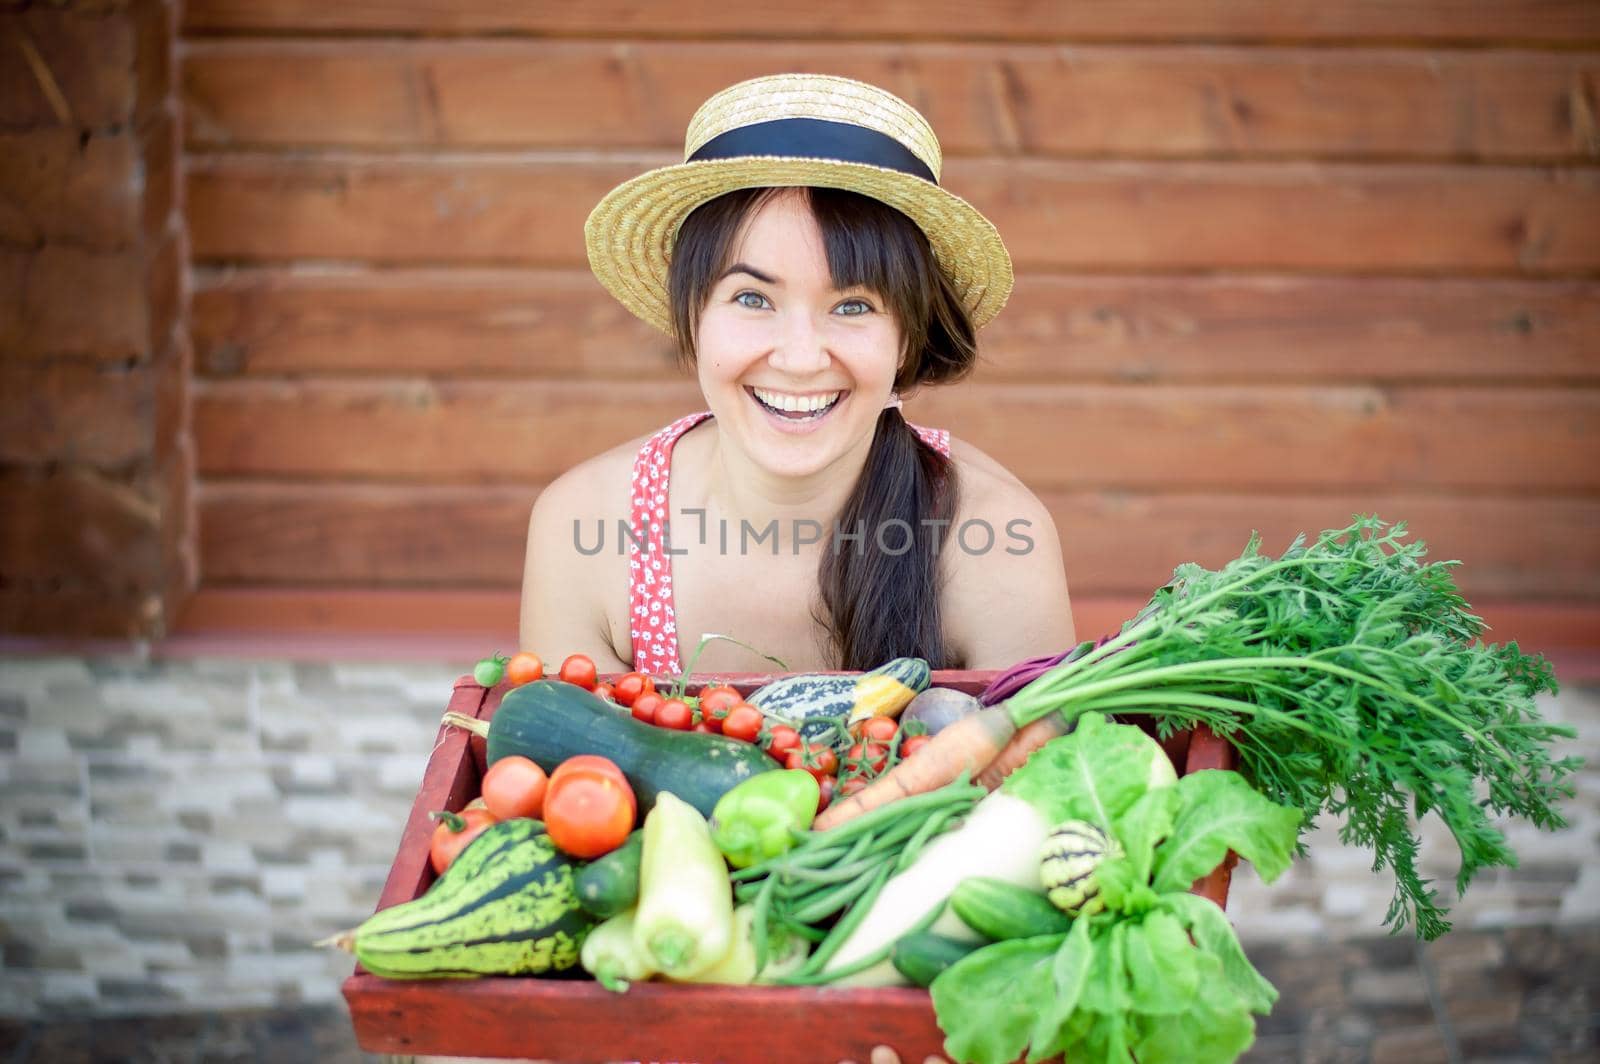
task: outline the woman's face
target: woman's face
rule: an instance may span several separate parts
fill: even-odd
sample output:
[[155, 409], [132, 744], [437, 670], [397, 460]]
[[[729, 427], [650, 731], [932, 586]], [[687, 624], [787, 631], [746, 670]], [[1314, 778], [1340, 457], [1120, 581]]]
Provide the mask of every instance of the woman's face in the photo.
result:
[[[803, 476], [819, 471], [871, 436], [894, 382], [901, 352], [901, 331], [880, 294], [861, 288], [836, 290], [831, 279], [821, 233], [802, 195], [780, 192], [754, 211], [733, 244], [727, 272], [715, 281], [698, 325], [696, 352], [699, 382], [722, 433], [732, 432], [754, 463], [778, 475]], [[771, 407], [821, 407], [796, 419]]]

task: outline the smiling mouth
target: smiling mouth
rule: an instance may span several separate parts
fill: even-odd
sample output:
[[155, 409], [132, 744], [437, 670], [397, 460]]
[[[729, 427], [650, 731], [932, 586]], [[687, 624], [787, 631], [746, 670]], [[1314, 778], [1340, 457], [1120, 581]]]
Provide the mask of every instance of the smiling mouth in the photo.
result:
[[745, 390], [757, 404], [775, 416], [798, 422], [818, 420], [828, 414], [849, 393], [844, 391], [837, 392], [829, 403], [816, 409], [800, 410], [785, 409], [763, 399], [754, 388], [747, 386]]

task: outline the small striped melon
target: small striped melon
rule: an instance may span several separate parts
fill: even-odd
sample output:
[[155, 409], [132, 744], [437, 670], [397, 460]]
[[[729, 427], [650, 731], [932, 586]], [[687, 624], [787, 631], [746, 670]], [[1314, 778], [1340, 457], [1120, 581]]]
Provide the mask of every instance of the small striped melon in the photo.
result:
[[1041, 850], [1040, 879], [1050, 903], [1072, 916], [1092, 914], [1104, 908], [1094, 871], [1105, 858], [1122, 855], [1122, 850], [1117, 841], [1096, 825], [1080, 820], [1072, 820], [1059, 825], [1046, 839]]

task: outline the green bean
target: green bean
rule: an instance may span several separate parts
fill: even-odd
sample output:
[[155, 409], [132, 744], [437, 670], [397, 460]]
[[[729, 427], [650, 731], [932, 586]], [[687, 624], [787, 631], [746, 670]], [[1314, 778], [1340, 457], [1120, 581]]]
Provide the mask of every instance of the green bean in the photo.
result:
[[881, 857], [869, 856], [848, 864], [841, 864], [828, 869], [810, 869], [806, 868], [786, 869], [775, 876], [782, 883], [835, 883], [850, 879], [869, 871], [885, 859]]
[[806, 939], [811, 942], [816, 943], [823, 941], [827, 933], [822, 930], [780, 915], [780, 925], [789, 933]]
[[885, 878], [892, 870], [885, 864], [877, 872], [848, 883], [828, 888], [791, 911], [792, 917], [806, 923], [815, 923], [844, 908], [870, 888], [873, 883]]
[[[830, 972], [823, 972], [820, 967], [811, 971], [811, 962], [794, 974], [774, 981], [780, 985], [821, 985], [837, 981], [869, 969], [889, 958], [898, 939], [848, 965]], [[937, 920], [944, 910], [946, 903], [941, 901], [933, 910], [905, 932], [903, 937], [926, 931]], [[812, 961], [822, 956], [824, 964], [838, 948], [823, 954], [829, 944], [825, 941], [813, 955]]]
[[901, 850], [895, 862], [895, 873], [903, 872], [916, 858], [933, 837], [943, 831], [950, 821], [959, 819], [964, 811], [950, 810], [941, 812], [929, 817]]
[[765, 968], [768, 954], [768, 938], [767, 915], [772, 901], [773, 882], [769, 879], [757, 896], [752, 917], [752, 938], [755, 955], [755, 966], [757, 975]]
[[937, 790], [896, 800], [821, 833], [838, 841], [853, 839], [862, 832], [871, 832], [915, 811], [921, 812], [959, 801], [969, 801], [987, 793], [981, 786], [967, 783], [964, 772], [962, 778]]
[[876, 902], [884, 885], [889, 878], [890, 868], [886, 865], [870, 881], [869, 888], [855, 902], [844, 916], [838, 921], [801, 969], [802, 973], [809, 971], [819, 972], [864, 920], [868, 912]]

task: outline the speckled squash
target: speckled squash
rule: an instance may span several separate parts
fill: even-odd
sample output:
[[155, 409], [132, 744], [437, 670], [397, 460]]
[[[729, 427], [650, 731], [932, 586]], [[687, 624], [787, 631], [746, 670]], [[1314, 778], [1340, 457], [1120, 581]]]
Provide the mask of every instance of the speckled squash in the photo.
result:
[[827, 732], [828, 724], [821, 718], [846, 717], [851, 723], [874, 716], [897, 716], [919, 693], [927, 688], [931, 673], [926, 659], [903, 656], [862, 674], [805, 674], [773, 681], [750, 695], [746, 700], [767, 714], [795, 724], [806, 739], [813, 739]]
[[539, 821], [517, 818], [495, 824], [472, 842], [422, 897], [378, 912], [353, 932], [353, 952], [366, 971], [390, 979], [470, 978], [487, 975], [540, 975], [564, 972], [578, 964], [582, 942], [595, 920], [580, 907], [573, 882], [574, 862], [556, 849]]

